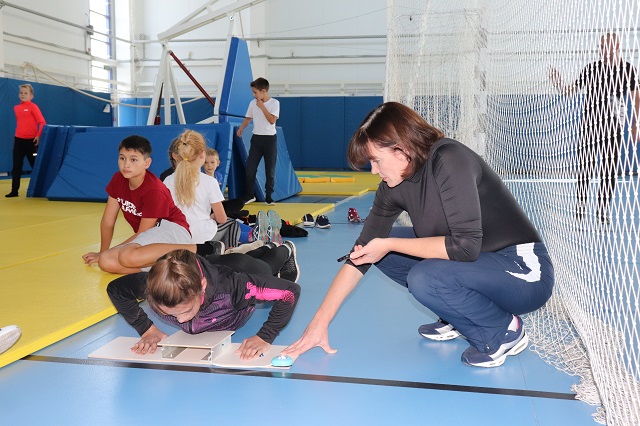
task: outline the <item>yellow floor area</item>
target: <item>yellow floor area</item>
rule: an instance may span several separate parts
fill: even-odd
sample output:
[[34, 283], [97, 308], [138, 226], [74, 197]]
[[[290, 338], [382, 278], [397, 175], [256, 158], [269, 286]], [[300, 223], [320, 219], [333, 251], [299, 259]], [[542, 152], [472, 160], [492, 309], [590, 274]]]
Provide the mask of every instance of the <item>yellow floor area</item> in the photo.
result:
[[[52, 202], [45, 199], [24, 197], [29, 179], [23, 179], [19, 198], [4, 198], [10, 190], [10, 180], [0, 180], [0, 240], [2, 244], [0, 259], [0, 327], [7, 325], [18, 325], [22, 331], [22, 336], [12, 348], [0, 356], [0, 367], [21, 358], [90, 326], [114, 314], [115, 310], [106, 294], [106, 286], [116, 275], [104, 273], [97, 266], [87, 267], [80, 257], [85, 253], [99, 250], [99, 224], [105, 203], [61, 202]], [[114, 233], [114, 242], [122, 241], [131, 234], [131, 230], [124, 220], [119, 220]]]
[[[297, 178], [312, 178], [309, 180], [325, 180], [323, 179], [316, 179], [321, 177], [332, 178], [338, 182], [300, 182], [303, 190], [299, 195], [343, 195], [347, 196], [354, 195], [361, 195], [369, 191], [376, 191], [381, 180], [378, 175], [365, 172], [355, 172], [311, 171], [296, 171]], [[354, 180], [352, 181], [344, 182], [340, 180], [349, 178]]]

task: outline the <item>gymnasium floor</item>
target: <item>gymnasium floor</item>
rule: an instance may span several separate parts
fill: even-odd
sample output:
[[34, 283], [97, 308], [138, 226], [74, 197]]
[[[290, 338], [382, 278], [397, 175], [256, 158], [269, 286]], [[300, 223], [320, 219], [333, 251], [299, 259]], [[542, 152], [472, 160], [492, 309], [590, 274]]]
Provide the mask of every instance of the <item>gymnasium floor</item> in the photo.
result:
[[[468, 345], [462, 338], [447, 342], [431, 342], [417, 335], [418, 325], [434, 320], [434, 315], [416, 302], [405, 290], [372, 268], [343, 306], [330, 327], [330, 343], [340, 351], [330, 356], [317, 347], [301, 356], [287, 373], [119, 362], [89, 359], [87, 355], [119, 336], [136, 336], [135, 331], [109, 309], [99, 310], [104, 319], [34, 353], [0, 368], [0, 425], [115, 425], [212, 423], [216, 424], [237, 423], [323, 425], [409, 425], [418, 424], [441, 425], [594, 425], [591, 415], [595, 408], [574, 399], [569, 387], [578, 380], [552, 368], [528, 350], [516, 357], [510, 357], [502, 367], [494, 369], [471, 368], [460, 363], [460, 354]], [[13, 317], [27, 318], [51, 309], [51, 321], [73, 315], [79, 306], [65, 302], [74, 295], [60, 297], [56, 292], [47, 293], [48, 286], [62, 285], [83, 293], [81, 306], [104, 300], [104, 287], [114, 277], [83, 265], [79, 255], [95, 247], [99, 239], [98, 224], [102, 206], [98, 203], [65, 203], [21, 198], [0, 200], [0, 233], [3, 243], [0, 270], [0, 326], [14, 324]], [[348, 252], [363, 225], [347, 223], [347, 208], [355, 207], [364, 219], [373, 200], [373, 191], [354, 197], [297, 196], [292, 202], [337, 203], [335, 208], [326, 212], [333, 226], [328, 229], [309, 228], [309, 237], [296, 239], [302, 294], [293, 319], [274, 344], [286, 345], [297, 339], [316, 310], [340, 264], [335, 259]], [[237, 342], [254, 334], [267, 317], [269, 306], [261, 306], [232, 340]], [[76, 219], [55, 218], [55, 212], [67, 215], [77, 209]], [[155, 319], [156, 324], [170, 334], [175, 329]], [[19, 343], [7, 353], [24, 349]], [[7, 181], [0, 181], [0, 190], [5, 190]], [[66, 249], [59, 249], [54, 242], [61, 242]], [[126, 234], [126, 228], [120, 228], [120, 235]]]

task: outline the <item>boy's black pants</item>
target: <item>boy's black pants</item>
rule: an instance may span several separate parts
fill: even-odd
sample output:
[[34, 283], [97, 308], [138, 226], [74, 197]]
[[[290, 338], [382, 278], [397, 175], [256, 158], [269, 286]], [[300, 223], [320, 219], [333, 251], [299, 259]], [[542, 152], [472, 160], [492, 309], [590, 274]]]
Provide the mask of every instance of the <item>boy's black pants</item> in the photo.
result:
[[253, 195], [257, 171], [260, 161], [264, 156], [266, 177], [265, 190], [265, 196], [270, 197], [274, 191], [275, 174], [277, 157], [277, 135], [253, 135], [251, 139], [251, 144], [245, 168], [246, 188], [245, 197], [250, 199]]

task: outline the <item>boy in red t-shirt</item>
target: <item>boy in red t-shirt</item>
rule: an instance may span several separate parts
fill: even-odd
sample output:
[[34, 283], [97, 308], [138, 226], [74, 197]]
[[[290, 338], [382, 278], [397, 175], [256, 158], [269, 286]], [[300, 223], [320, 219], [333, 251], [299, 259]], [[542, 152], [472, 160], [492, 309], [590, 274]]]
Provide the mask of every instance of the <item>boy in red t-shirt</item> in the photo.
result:
[[14, 106], [14, 110], [17, 124], [14, 141], [13, 154], [12, 183], [11, 193], [5, 195], [6, 198], [17, 197], [22, 173], [24, 157], [26, 157], [32, 169], [35, 162], [35, 157], [40, 136], [46, 123], [44, 118], [40, 110], [36, 104], [32, 102], [34, 95], [33, 87], [29, 84], [24, 84], [19, 87], [19, 94], [20, 104]]
[[[173, 250], [184, 249], [196, 252], [196, 245], [191, 243], [191, 237], [188, 224], [184, 215], [174, 203], [170, 191], [153, 173], [146, 171], [151, 163], [151, 145], [146, 138], [135, 135], [126, 138], [120, 143], [118, 164], [120, 171], [115, 173], [106, 188], [108, 199], [100, 225], [101, 235], [100, 253], [90, 252], [82, 256], [87, 265], [97, 262], [102, 271], [116, 273], [132, 273], [147, 269], [161, 256]], [[121, 210], [125, 219], [132, 227], [135, 233], [121, 244], [110, 248], [119, 209]]]

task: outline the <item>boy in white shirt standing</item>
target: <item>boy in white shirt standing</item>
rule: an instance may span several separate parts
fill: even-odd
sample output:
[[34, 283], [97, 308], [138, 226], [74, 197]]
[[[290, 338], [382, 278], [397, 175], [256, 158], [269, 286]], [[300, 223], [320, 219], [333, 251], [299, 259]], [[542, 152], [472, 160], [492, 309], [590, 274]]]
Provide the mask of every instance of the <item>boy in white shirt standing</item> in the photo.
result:
[[257, 170], [260, 161], [264, 156], [266, 177], [265, 190], [265, 201], [267, 205], [274, 205], [273, 195], [277, 155], [276, 121], [280, 116], [280, 102], [269, 95], [269, 82], [261, 77], [250, 83], [255, 100], [251, 101], [245, 117], [236, 134], [241, 137], [244, 129], [254, 119], [254, 124], [249, 153], [245, 166], [246, 190], [244, 199], [246, 204], [255, 201], [254, 188]]

